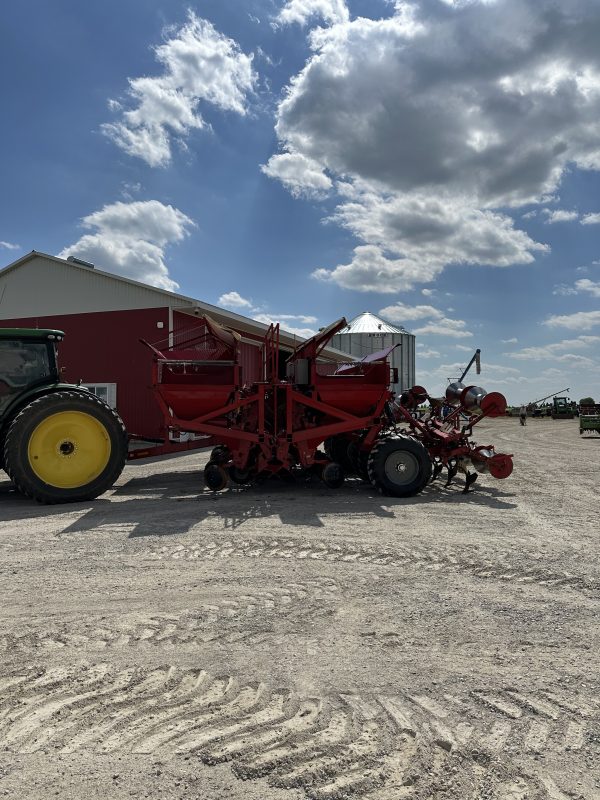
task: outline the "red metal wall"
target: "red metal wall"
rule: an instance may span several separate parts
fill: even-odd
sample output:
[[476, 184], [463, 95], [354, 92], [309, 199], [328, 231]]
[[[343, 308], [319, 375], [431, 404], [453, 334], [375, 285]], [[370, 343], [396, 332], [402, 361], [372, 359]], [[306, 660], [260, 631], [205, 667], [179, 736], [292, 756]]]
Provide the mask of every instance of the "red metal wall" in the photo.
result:
[[240, 362], [242, 369], [242, 382], [245, 384], [262, 380], [262, 358], [260, 348], [242, 341], [240, 348]]
[[[129, 433], [135, 433], [151, 438], [158, 438], [163, 420], [150, 387], [152, 359], [151, 352], [139, 342], [140, 337], [154, 343], [168, 334], [169, 310], [165, 308], [79, 314], [5, 320], [0, 321], [0, 327], [32, 327], [61, 329], [67, 334], [59, 349], [60, 364], [66, 368], [64, 375], [66, 381], [75, 383], [80, 379], [87, 383], [117, 383], [117, 407]], [[163, 323], [163, 329], [156, 327], [159, 322]]]

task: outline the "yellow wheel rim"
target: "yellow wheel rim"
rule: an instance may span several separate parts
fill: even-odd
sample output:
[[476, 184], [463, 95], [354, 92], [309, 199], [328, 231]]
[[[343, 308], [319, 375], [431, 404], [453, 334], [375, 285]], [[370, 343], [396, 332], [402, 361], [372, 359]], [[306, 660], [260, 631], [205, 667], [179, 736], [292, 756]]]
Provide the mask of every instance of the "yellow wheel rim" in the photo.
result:
[[87, 485], [99, 476], [104, 470], [109, 462], [111, 451], [111, 444], [108, 432], [104, 425], [94, 417], [83, 412], [73, 411], [63, 411], [51, 415], [38, 424], [30, 437], [28, 449], [29, 464], [36, 476], [46, 483], [61, 489], [71, 489]]

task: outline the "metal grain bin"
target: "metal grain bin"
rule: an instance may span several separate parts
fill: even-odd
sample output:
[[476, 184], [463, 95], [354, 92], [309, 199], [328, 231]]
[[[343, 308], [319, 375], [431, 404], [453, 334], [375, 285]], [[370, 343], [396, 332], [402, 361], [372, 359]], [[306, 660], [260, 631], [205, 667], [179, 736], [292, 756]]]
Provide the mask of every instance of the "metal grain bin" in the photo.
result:
[[363, 312], [350, 321], [348, 325], [332, 338], [331, 345], [339, 350], [350, 354], [359, 359], [369, 354], [383, 349], [395, 344], [399, 345], [393, 352], [390, 359], [392, 367], [398, 368], [398, 383], [392, 384], [392, 389], [398, 393], [415, 385], [415, 336], [399, 326], [394, 325], [369, 312]]

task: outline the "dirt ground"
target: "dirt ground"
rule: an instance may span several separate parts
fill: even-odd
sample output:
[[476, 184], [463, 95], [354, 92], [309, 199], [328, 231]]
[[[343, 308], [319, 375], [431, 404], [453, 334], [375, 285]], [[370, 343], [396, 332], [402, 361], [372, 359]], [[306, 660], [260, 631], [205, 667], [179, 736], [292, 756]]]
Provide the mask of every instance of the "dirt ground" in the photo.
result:
[[128, 465], [114, 490], [89, 504], [43, 508], [16, 494], [0, 472], [0, 797], [36, 799], [165, 798], [187, 800], [323, 800], [348, 797], [369, 800], [529, 800], [600, 799], [600, 568], [598, 564], [600, 437], [579, 437], [577, 421], [530, 420], [523, 429], [515, 418], [482, 422], [476, 439], [515, 454], [515, 471], [507, 481], [481, 476], [472, 494], [462, 495], [462, 481], [447, 489], [439, 479], [410, 501], [382, 497], [357, 479], [334, 491], [318, 483], [272, 483], [213, 495], [202, 488], [201, 472], [207, 453]]

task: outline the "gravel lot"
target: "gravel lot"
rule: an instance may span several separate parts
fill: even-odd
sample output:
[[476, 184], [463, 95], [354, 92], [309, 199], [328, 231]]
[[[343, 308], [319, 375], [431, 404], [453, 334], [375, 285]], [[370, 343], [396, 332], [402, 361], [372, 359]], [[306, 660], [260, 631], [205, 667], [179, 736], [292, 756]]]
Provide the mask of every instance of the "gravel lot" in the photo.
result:
[[0, 794], [13, 798], [179, 798], [187, 800], [299, 800], [303, 798], [502, 800], [600, 798], [600, 569], [598, 564], [600, 437], [580, 438], [577, 421], [530, 420], [523, 429], [515, 418], [482, 422], [476, 439], [515, 454], [515, 472], [506, 482], [481, 475], [472, 494], [462, 495], [462, 479], [447, 490], [439, 480], [418, 497], [405, 501], [382, 497], [357, 480], [334, 492], [318, 482], [290, 484], [279, 482], [214, 495], [203, 490], [201, 474], [206, 452], [127, 466], [116, 488], [93, 503], [43, 508], [16, 494], [0, 472], [0, 660]]

